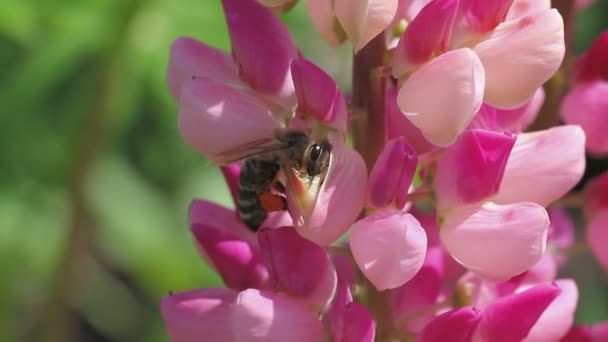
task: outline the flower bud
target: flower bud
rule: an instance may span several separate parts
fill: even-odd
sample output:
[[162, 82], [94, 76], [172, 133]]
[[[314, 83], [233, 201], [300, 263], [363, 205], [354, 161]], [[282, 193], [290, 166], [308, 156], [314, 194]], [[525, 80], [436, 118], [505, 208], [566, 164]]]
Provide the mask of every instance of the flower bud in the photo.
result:
[[452, 310], [439, 315], [428, 324], [426, 326], [417, 337], [416, 342], [438, 342], [442, 341], [465, 342], [470, 342], [477, 327], [482, 317], [481, 310], [475, 307], [469, 306]]

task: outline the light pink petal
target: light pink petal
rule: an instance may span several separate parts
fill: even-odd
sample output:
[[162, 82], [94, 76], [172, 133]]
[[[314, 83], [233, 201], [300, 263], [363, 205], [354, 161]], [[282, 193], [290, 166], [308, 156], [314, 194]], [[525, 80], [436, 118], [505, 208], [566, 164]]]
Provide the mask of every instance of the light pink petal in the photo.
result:
[[443, 341], [458, 342], [470, 342], [476, 329], [480, 322], [482, 317], [482, 312], [478, 308], [470, 306], [452, 310], [444, 313], [438, 316], [428, 324], [416, 338], [416, 342], [439, 342]]
[[586, 235], [586, 240], [597, 260], [604, 270], [608, 270], [608, 209], [595, 215], [588, 224]]
[[556, 258], [549, 249], [543, 255], [539, 262], [534, 265], [531, 269], [521, 275], [523, 276], [522, 283], [529, 284], [536, 284], [549, 282], [555, 280], [558, 270], [558, 266]]
[[498, 299], [484, 308], [482, 320], [476, 333], [477, 337], [481, 337], [480, 341], [520, 342], [526, 337], [541, 315], [560, 293], [561, 291], [557, 284], [550, 284], [546, 285], [540, 285], [519, 293]]
[[533, 14], [535, 12], [546, 10], [551, 8], [551, 0], [515, 0], [508, 13], [506, 19], [507, 21], [521, 18], [525, 16]]
[[458, 6], [458, 0], [434, 0], [424, 7], [411, 23], [409, 23], [394, 52], [392, 73], [395, 78], [398, 78], [437, 55], [441, 54], [447, 51], [451, 34], [452, 26]]
[[353, 256], [362, 272], [378, 290], [392, 289], [400, 286], [412, 279], [422, 266], [425, 257], [427, 240], [424, 230], [412, 215], [389, 209], [379, 211], [356, 222], [351, 229], [350, 243]]
[[498, 205], [487, 201], [482, 207], [471, 206], [450, 210], [445, 217], [440, 232], [441, 239], [445, 247], [456, 260], [473, 272], [481, 276], [498, 281], [504, 281], [529, 269], [541, 259], [546, 247], [546, 240], [549, 223], [548, 215], [543, 207], [533, 203], [519, 203], [508, 205]]
[[224, 230], [251, 244], [257, 245], [257, 239], [254, 233], [248, 228], [238, 219], [238, 215], [232, 210], [226, 208], [212, 202], [202, 199], [194, 199], [191, 203], [189, 209], [189, 223], [191, 227], [194, 225], [205, 225]]
[[[400, 324], [405, 320], [405, 324], [399, 327], [411, 332], [419, 332], [435, 315], [435, 310], [429, 310], [432, 305], [436, 304], [443, 289], [445, 272], [445, 253], [441, 247], [431, 247], [427, 251], [423, 266], [413, 278], [402, 286], [388, 292], [392, 308], [392, 313], [396, 324]], [[418, 314], [421, 312], [426, 312], [426, 314]], [[407, 317], [412, 314], [415, 317]]]
[[585, 213], [591, 217], [600, 212], [608, 209], [608, 170], [594, 177], [587, 182], [584, 189], [584, 207]]
[[590, 82], [602, 79], [607, 82], [608, 78], [608, 66], [606, 62], [606, 57], [608, 54], [608, 30], [605, 30], [593, 43], [589, 49], [581, 58], [577, 63], [575, 72], [576, 80], [580, 82]]
[[397, 10], [398, 4], [398, 0], [335, 0], [334, 5], [336, 15], [345, 32], [352, 43], [354, 51], [357, 52], [366, 45], [370, 41], [388, 27], [393, 20]]
[[363, 306], [355, 302], [351, 302], [346, 306], [344, 314], [344, 332], [341, 342], [373, 342], [375, 337], [375, 329], [376, 325], [369, 311]]
[[417, 157], [416, 153], [407, 143], [405, 137], [400, 137], [386, 143], [385, 147], [378, 157], [369, 177], [368, 192], [368, 204], [373, 207], [380, 208], [394, 204], [397, 209], [403, 209], [406, 203], [407, 194], [413, 180], [417, 165]]
[[279, 124], [264, 103], [252, 95], [229, 86], [206, 79], [194, 79], [182, 88], [178, 125], [181, 134], [187, 143], [195, 149], [209, 158], [213, 161], [222, 153], [258, 139], [272, 137], [275, 129], [279, 128]]
[[303, 58], [298, 58], [293, 61], [291, 65], [291, 70], [298, 102], [297, 114], [304, 117], [310, 116], [318, 121], [343, 133], [347, 130], [347, 108], [343, 97], [335, 81], [325, 72], [314, 64]]
[[576, 185], [581, 178], [585, 169], [585, 136], [583, 130], [577, 125], [560, 126], [537, 132], [520, 134], [510, 155], [499, 191], [492, 200], [498, 203], [514, 203], [524, 201], [534, 202], [544, 206], [560, 198]]
[[328, 43], [331, 47], [335, 47], [342, 43], [347, 39], [346, 34], [337, 19], [334, 10], [332, 1], [324, 0], [306, 0], [306, 3], [309, 16], [312, 22], [321, 35]]
[[408, 144], [416, 151], [418, 155], [428, 152], [433, 149], [433, 145], [425, 138], [420, 130], [415, 126], [411, 122], [400, 110], [397, 104], [397, 97], [398, 89], [394, 88], [390, 88], [386, 90], [385, 97], [385, 129], [387, 141], [400, 137], [405, 137]]
[[196, 241], [198, 247], [203, 256], [214, 268], [222, 278], [226, 286], [235, 290], [242, 290], [248, 288], [258, 288], [266, 286], [269, 277], [268, 270], [264, 264], [258, 250], [257, 246], [252, 244], [221, 228], [217, 228], [211, 225], [201, 224], [192, 224], [191, 229]]
[[507, 13], [511, 7], [513, 0], [494, 0], [490, 1], [482, 0], [460, 0], [459, 11], [454, 30], [456, 42], [458, 44], [469, 39], [477, 34], [481, 34], [490, 32], [505, 20]]
[[232, 326], [235, 342], [283, 342], [287, 341], [300, 342], [321, 341], [323, 330], [321, 322], [316, 316], [314, 312], [308, 309], [304, 303], [285, 297], [279, 294], [251, 289], [239, 293], [233, 307]]
[[331, 135], [330, 140], [332, 147], [330, 163], [326, 178], [319, 191], [317, 198], [309, 201], [313, 206], [309, 208], [302, 207], [294, 196], [288, 192], [288, 206], [298, 232], [304, 237], [320, 245], [329, 245], [345, 233], [361, 212], [366, 199], [367, 171], [365, 164], [361, 156], [355, 151], [347, 147], [341, 137], [337, 135]]
[[484, 100], [495, 107], [502, 108], [515, 108], [522, 105], [533, 96], [537, 88], [547, 81], [558, 69], [563, 59], [565, 50], [563, 20], [557, 9], [550, 9], [499, 25], [487, 39], [476, 45], [474, 49], [483, 64], [486, 78]]
[[161, 300], [161, 311], [169, 337], [171, 342], [198, 342], [205, 338], [211, 341], [223, 341], [230, 342], [234, 341], [230, 321], [232, 313], [232, 304], [236, 297], [236, 293], [230, 289], [220, 288], [209, 288], [193, 291], [168, 295]]
[[264, 228], [257, 233], [261, 252], [270, 274], [271, 287], [277, 291], [281, 291], [292, 297], [304, 300], [312, 304], [318, 312], [323, 311], [333, 297], [336, 290], [337, 276], [329, 257], [323, 248], [310, 241], [300, 237], [293, 227], [283, 227], [275, 229]]
[[290, 62], [298, 56], [298, 51], [286, 26], [268, 9], [255, 0], [222, 0], [231, 40], [233, 56], [240, 68], [240, 77], [258, 92], [268, 95], [287, 109], [291, 109], [295, 104], [295, 96], [293, 83], [290, 72]]
[[194, 77], [202, 77], [211, 79], [216, 81], [229, 83], [238, 81], [238, 69], [236, 64], [230, 55], [223, 51], [216, 49], [194, 39], [187, 37], [180, 37], [173, 42], [169, 58], [169, 65], [167, 77], [168, 84], [174, 98], [179, 100], [182, 87], [186, 84]]
[[455, 143], [446, 149], [437, 164], [437, 170], [434, 179], [438, 205], [443, 208], [453, 207], [477, 202], [492, 195], [498, 191], [511, 150], [515, 142], [515, 137], [509, 134], [474, 129], [466, 131], [457, 139]]
[[562, 291], [551, 303], [541, 315], [538, 320], [524, 340], [524, 342], [535, 342], [558, 341], [567, 334], [574, 321], [574, 316], [578, 300], [578, 289], [574, 280], [570, 279], [560, 279], [555, 282]]
[[565, 122], [569, 124], [580, 125], [584, 131], [586, 136], [586, 147], [589, 152], [595, 155], [604, 156], [608, 154], [608, 119], [608, 81], [598, 81], [582, 84], [577, 86], [564, 97], [561, 106], [561, 114]]
[[458, 135], [464, 130], [480, 108], [482, 101], [485, 76], [483, 67], [478, 57], [472, 50], [464, 48], [448, 52], [432, 60], [413, 73], [405, 82], [400, 89], [397, 98], [397, 102], [400, 109], [431, 143], [441, 146], [447, 146], [454, 142]]

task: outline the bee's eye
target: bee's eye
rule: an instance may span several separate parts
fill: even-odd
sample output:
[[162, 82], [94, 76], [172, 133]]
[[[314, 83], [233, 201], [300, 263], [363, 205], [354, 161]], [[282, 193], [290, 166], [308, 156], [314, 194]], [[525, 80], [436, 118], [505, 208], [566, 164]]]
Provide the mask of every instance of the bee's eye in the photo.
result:
[[310, 149], [310, 154], [309, 154], [312, 161], [317, 161], [321, 155], [323, 151], [323, 149], [321, 145], [317, 144], [313, 145], [312, 145]]

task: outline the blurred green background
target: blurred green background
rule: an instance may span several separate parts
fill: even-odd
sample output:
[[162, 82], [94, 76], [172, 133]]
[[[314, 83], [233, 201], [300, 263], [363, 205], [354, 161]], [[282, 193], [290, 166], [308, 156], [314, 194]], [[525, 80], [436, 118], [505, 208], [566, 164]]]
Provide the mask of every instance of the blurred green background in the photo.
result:
[[[186, 221], [187, 206], [193, 197], [204, 197], [231, 207], [231, 200], [219, 172], [183, 142], [177, 130], [177, 106], [167, 90], [165, 76], [170, 43], [178, 36], [191, 36], [228, 51], [229, 41], [219, 0], [116, 0], [46, 1], [3, 0], [0, 9], [0, 341], [167, 341], [159, 311], [159, 299], [168, 292], [221, 285], [220, 281], [200, 259], [192, 243]], [[347, 46], [331, 52], [311, 25], [301, 2], [291, 13], [281, 16], [289, 26], [304, 55], [332, 74], [347, 90], [350, 70], [350, 52]], [[603, 1], [580, 14], [577, 48], [581, 52], [608, 23], [608, 3]], [[608, 300], [595, 301], [607, 288], [598, 283], [597, 268], [591, 265], [591, 270], [576, 276], [589, 277], [587, 301], [578, 317], [583, 323], [608, 318]]]

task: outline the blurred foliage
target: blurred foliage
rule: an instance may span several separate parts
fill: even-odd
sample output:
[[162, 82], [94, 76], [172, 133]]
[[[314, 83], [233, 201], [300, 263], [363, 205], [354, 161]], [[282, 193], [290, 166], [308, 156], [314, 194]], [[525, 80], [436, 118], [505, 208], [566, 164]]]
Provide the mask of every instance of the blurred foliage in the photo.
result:
[[[158, 307], [159, 299], [168, 292], [221, 285], [221, 281], [200, 259], [192, 243], [186, 221], [187, 206], [193, 197], [204, 197], [228, 206], [232, 205], [220, 173], [181, 141], [176, 124], [177, 106], [166, 88], [165, 75], [170, 43], [180, 35], [193, 36], [215, 47], [229, 50], [229, 41], [219, 0], [116, 0], [46, 1], [4, 0], [0, 6], [0, 103], [2, 107], [0, 143], [0, 341], [166, 341]], [[283, 15], [304, 55], [334, 75], [343, 89], [348, 89], [351, 56], [348, 45], [332, 52], [312, 28], [302, 3], [291, 12]], [[584, 12], [579, 20], [577, 50], [582, 51], [599, 31], [608, 25], [607, 2], [602, 1]], [[585, 311], [580, 316], [583, 321], [592, 321], [608, 315], [607, 311], [583, 293]], [[606, 291], [605, 286], [591, 292]]]

